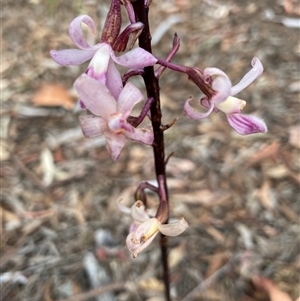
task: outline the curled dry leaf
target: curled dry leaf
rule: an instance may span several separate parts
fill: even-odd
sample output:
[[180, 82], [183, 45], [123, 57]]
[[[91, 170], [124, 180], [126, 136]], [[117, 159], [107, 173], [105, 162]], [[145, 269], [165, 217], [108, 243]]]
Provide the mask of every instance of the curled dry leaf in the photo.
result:
[[277, 141], [275, 141], [271, 144], [264, 144], [260, 150], [256, 152], [256, 154], [247, 162], [246, 166], [249, 167], [262, 161], [268, 158], [272, 158], [276, 162], [279, 155], [280, 147], [280, 143]]
[[70, 94], [68, 90], [63, 87], [63, 86], [55, 84], [48, 84], [46, 85], [42, 85], [32, 98], [32, 101], [35, 106], [57, 107], [64, 107], [64, 108], [69, 110], [73, 108], [74, 107], [74, 103]]

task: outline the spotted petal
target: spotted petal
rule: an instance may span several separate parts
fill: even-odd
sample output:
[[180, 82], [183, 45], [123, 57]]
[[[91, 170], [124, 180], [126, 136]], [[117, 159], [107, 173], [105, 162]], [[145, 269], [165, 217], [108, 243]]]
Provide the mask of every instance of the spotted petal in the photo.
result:
[[61, 65], [66, 66], [78, 65], [83, 63], [92, 58], [96, 51], [97, 50], [91, 49], [87, 50], [71, 49], [67, 49], [63, 50], [59, 50], [59, 51], [55, 50], [51, 50], [50, 53], [51, 56], [55, 62]]
[[77, 17], [70, 23], [69, 30], [69, 34], [71, 39], [76, 46], [81, 49], [90, 49], [97, 48], [97, 45], [93, 46], [90, 45], [86, 40], [83, 33], [82, 28], [82, 23], [86, 24], [91, 31], [91, 32], [95, 34], [96, 30], [96, 28], [93, 19], [87, 15], [82, 15]]
[[114, 61], [116, 63], [127, 68], [132, 69], [140, 69], [149, 66], [153, 66], [157, 61], [157, 59], [151, 54], [143, 49], [139, 47], [133, 49], [118, 57], [116, 57], [112, 49], [111, 52], [111, 57]]

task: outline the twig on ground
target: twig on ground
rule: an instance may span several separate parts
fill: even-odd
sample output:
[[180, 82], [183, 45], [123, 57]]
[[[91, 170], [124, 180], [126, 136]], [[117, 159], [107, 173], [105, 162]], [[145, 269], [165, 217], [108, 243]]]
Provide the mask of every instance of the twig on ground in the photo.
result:
[[58, 301], [83, 301], [93, 297], [97, 296], [106, 292], [116, 290], [120, 290], [125, 288], [126, 282], [119, 282], [121, 283], [117, 283], [111, 284], [94, 289], [84, 293], [78, 294], [66, 299], [61, 299]]

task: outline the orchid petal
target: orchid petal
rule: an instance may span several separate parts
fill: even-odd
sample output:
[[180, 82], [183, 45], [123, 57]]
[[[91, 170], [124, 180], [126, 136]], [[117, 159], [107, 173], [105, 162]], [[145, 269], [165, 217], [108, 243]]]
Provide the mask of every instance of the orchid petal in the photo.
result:
[[105, 72], [98, 74], [100, 73], [95, 72], [94, 68], [93, 67], [89, 67], [86, 71], [86, 74], [90, 77], [105, 85], [106, 83], [106, 74]]
[[133, 258], [136, 258], [138, 254], [148, 247], [152, 242], [158, 233], [159, 232], [157, 232], [149, 238], [146, 242], [142, 243], [138, 243], [138, 244], [133, 242], [135, 234], [136, 233], [132, 232], [127, 236], [126, 243], [126, 244]]
[[80, 109], [85, 110], [87, 109], [84, 103], [80, 98], [78, 101]]
[[184, 218], [181, 218], [180, 220], [174, 223], [170, 224], [159, 224], [158, 227], [160, 232], [165, 235], [170, 236], [178, 236], [188, 228], [188, 224]]
[[133, 242], [134, 240], [134, 234], [135, 234], [134, 232], [130, 232], [127, 237], [126, 240], [126, 244], [130, 252], [131, 252], [133, 257], [137, 257], [135, 256], [133, 256], [133, 252], [140, 247], [140, 244], [139, 243], [135, 243]]
[[103, 118], [94, 116], [92, 115], [87, 115], [85, 116], [79, 116], [79, 120], [83, 133], [85, 137], [90, 138], [95, 137], [104, 133], [107, 128], [107, 122]]
[[138, 37], [142, 31], [144, 27], [144, 24], [140, 22], [134, 22], [136, 23], [132, 23], [125, 28], [114, 43], [112, 47], [114, 51], [121, 52], [125, 51], [130, 35], [132, 34], [131, 40], [130, 42], [129, 49], [131, 49], [134, 45]]
[[93, 46], [89, 45], [85, 38], [82, 30], [81, 23], [83, 23], [87, 25], [93, 34], [95, 34], [96, 30], [96, 28], [93, 19], [87, 15], [82, 15], [77, 17], [70, 23], [69, 30], [69, 34], [71, 39], [76, 46], [81, 49], [92, 49], [96, 46]]
[[[150, 145], [153, 143], [154, 137], [153, 131], [151, 127], [147, 128], [134, 128], [132, 125], [132, 131], [124, 131], [123, 133], [126, 137], [127, 138], [131, 140], [149, 145]], [[129, 123], [128, 125], [130, 125]]]
[[150, 218], [146, 210], [145, 206], [142, 201], [139, 200], [135, 202], [131, 209], [131, 214], [133, 218], [133, 220], [138, 222], [142, 223], [146, 221]]
[[[132, 254], [133, 257], [135, 257], [148, 246], [149, 246], [158, 233], [160, 232], [166, 235], [172, 236], [176, 236], [182, 233], [188, 226], [187, 222], [183, 218], [177, 222], [172, 224], [162, 224], [155, 218], [150, 218], [140, 224], [132, 229], [133, 231], [127, 236], [126, 243], [128, 248]], [[133, 207], [133, 211], [136, 210], [140, 210], [145, 212], [143, 203], [140, 201], [138, 201], [134, 204], [140, 206], [137, 208]], [[136, 212], [134, 214], [138, 215], [142, 212]]]
[[92, 58], [95, 53], [96, 50], [91, 49], [91, 50], [68, 49], [64, 50], [56, 51], [57, 50], [52, 50], [51, 49], [50, 54], [54, 61], [59, 64], [64, 66], [75, 65], [79, 65], [83, 63]]
[[106, 74], [110, 59], [110, 47], [108, 44], [102, 43], [103, 44], [99, 44], [99, 48], [98, 48], [89, 64], [88, 68], [86, 73], [91, 77], [95, 79], [96, 79], [104, 84], [106, 83]]
[[134, 232], [134, 236], [136, 244], [137, 242], [140, 243], [145, 242], [156, 233], [158, 233], [159, 232], [158, 227], [160, 223], [156, 218], [151, 218], [143, 222], [138, 226]]
[[116, 101], [111, 94], [105, 85], [99, 82], [85, 74], [83, 74], [75, 81], [74, 86], [80, 98], [84, 103], [87, 109], [88, 109], [94, 114], [102, 117], [108, 120], [111, 114], [116, 113]]
[[215, 104], [218, 104], [225, 100], [229, 95], [230, 97], [231, 89], [231, 82], [227, 75], [221, 70], [217, 68], [207, 68], [205, 69], [204, 70], [204, 78], [206, 78], [210, 76], [214, 76], [212, 83], [212, 89], [216, 91], [216, 92], [211, 99]]
[[[130, 225], [129, 230], [129, 232], [133, 232], [136, 231], [137, 227], [142, 223], [135, 221]], [[130, 215], [131, 210], [129, 213]]]
[[131, 214], [131, 208], [130, 208], [125, 205], [121, 203], [122, 199], [121, 197], [120, 200], [119, 198], [116, 202], [116, 206], [117, 204], [118, 209], [124, 213], [129, 214]]
[[123, 135], [125, 131], [132, 132], [134, 131], [134, 129], [132, 125], [126, 121], [126, 120], [121, 113], [112, 114], [108, 121], [108, 126], [109, 130], [117, 134], [123, 133]]
[[245, 74], [245, 76], [241, 79], [239, 83], [231, 88], [231, 95], [234, 95], [240, 92], [241, 91], [253, 82], [256, 78], [262, 74], [263, 70], [263, 66], [260, 60], [256, 57], [254, 57], [251, 62], [252, 68], [249, 72]]
[[151, 54], [143, 49], [139, 47], [133, 49], [118, 57], [116, 57], [112, 49], [111, 52], [111, 57], [114, 61], [116, 63], [127, 68], [132, 69], [140, 69], [149, 66], [153, 66], [157, 61], [157, 59]]
[[190, 105], [190, 101], [194, 100], [193, 99], [191, 96], [185, 103], [184, 107], [184, 111], [186, 115], [190, 117], [191, 119], [196, 120], [202, 119], [206, 117], [213, 111], [214, 107], [214, 103], [211, 101], [209, 102], [210, 106], [208, 111], [205, 113], [198, 112], [193, 109]]
[[117, 160], [120, 156], [121, 151], [125, 144], [126, 139], [125, 138], [122, 134], [116, 134], [112, 132], [108, 131], [106, 133], [105, 131], [106, 145], [107, 149], [111, 156], [113, 160]]
[[217, 77], [221, 77], [225, 80], [229, 81], [230, 83], [230, 80], [225, 72], [224, 72], [218, 68], [212, 67], [207, 67], [209, 68], [205, 68], [203, 71], [204, 80], [207, 82], [208, 82], [209, 77], [215, 76]]
[[226, 114], [233, 114], [240, 113], [241, 109], [243, 109], [246, 104], [247, 103], [243, 100], [239, 99], [235, 97], [229, 96], [226, 100], [217, 105], [217, 108]]
[[118, 99], [121, 92], [123, 88], [122, 79], [120, 73], [117, 69], [113, 61], [113, 60], [110, 59], [108, 65], [106, 76], [106, 85], [109, 90], [115, 99]]
[[129, 115], [131, 112], [134, 106], [143, 99], [143, 95], [139, 89], [131, 83], [130, 82], [125, 85], [125, 86], [119, 96], [117, 103], [117, 111], [121, 113], [125, 113]]
[[264, 121], [261, 119], [257, 117], [252, 115], [234, 114], [227, 114], [227, 118], [229, 123], [238, 133], [242, 135], [246, 135], [256, 133], [263, 133], [267, 132], [267, 127]]
[[[204, 97], [200, 99], [200, 104], [205, 107], [205, 108], [210, 109], [210, 107], [211, 101], [207, 98], [209, 97]], [[216, 107], [214, 107], [213, 110], [213, 112], [217, 113], [221, 111]]]

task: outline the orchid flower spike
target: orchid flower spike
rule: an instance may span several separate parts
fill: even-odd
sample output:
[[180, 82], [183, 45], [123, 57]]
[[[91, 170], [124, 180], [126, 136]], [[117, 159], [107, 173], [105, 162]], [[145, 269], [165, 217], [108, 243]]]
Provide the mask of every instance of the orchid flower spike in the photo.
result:
[[240, 135], [246, 135], [256, 133], [263, 133], [267, 131], [267, 127], [264, 121], [253, 115], [242, 115], [240, 112], [247, 103], [243, 100], [233, 97], [235, 95], [252, 83], [256, 78], [262, 74], [263, 70], [263, 65], [257, 57], [254, 57], [251, 62], [252, 68], [240, 81], [237, 85], [232, 86], [231, 82], [227, 75], [224, 72], [217, 68], [206, 68], [204, 71], [204, 80], [208, 84], [212, 80], [211, 86], [216, 93], [211, 98], [205, 97], [200, 100], [201, 104], [209, 110], [205, 113], [196, 112], [190, 105], [190, 101], [194, 98], [190, 98], [185, 102], [184, 111], [191, 119], [198, 120], [207, 117], [212, 111], [216, 112], [223, 111], [226, 115], [229, 123]]
[[[101, 42], [93, 46], [91, 46], [86, 40], [81, 26], [83, 22], [95, 35], [96, 29], [93, 19], [86, 15], [81, 15], [74, 19], [69, 26], [69, 34], [72, 41], [79, 49], [69, 49], [57, 51], [51, 49], [50, 54], [56, 63], [64, 66], [79, 65], [91, 59], [91, 61], [86, 72], [89, 76], [99, 81], [108, 87], [108, 88], [116, 99], [119, 95], [122, 89], [122, 82], [119, 72], [116, 68], [114, 63], [130, 69], [141, 69], [147, 66], [153, 66], [158, 60], [151, 54], [143, 49], [138, 47], [118, 57], [115, 56], [112, 45], [109, 42], [109, 38], [103, 41], [103, 35]], [[143, 23], [139, 25], [133, 24], [136, 28], [143, 27]]]
[[136, 258], [138, 254], [148, 247], [154, 239], [156, 235], [160, 232], [165, 235], [170, 236], [177, 236], [184, 232], [188, 226], [188, 224], [183, 217], [178, 221], [174, 223], [170, 224], [162, 224], [157, 218], [149, 216], [142, 201], [139, 200], [132, 206], [131, 213], [134, 220], [134, 223], [128, 236], [127, 235], [126, 243], [129, 250], [133, 258]]
[[146, 144], [151, 145], [153, 141], [153, 131], [149, 128], [136, 128], [126, 121], [136, 103], [140, 102], [143, 98], [142, 92], [131, 83], [127, 83], [120, 93], [118, 98], [116, 99], [104, 84], [92, 78], [85, 74], [83, 74], [75, 81], [74, 86], [79, 96], [84, 102], [85, 106], [96, 116], [90, 115], [80, 116], [79, 119], [81, 127], [85, 137], [94, 137], [103, 134], [106, 139], [106, 144], [108, 151], [114, 160], [118, 159], [121, 151], [125, 143], [126, 139], [128, 139]]

